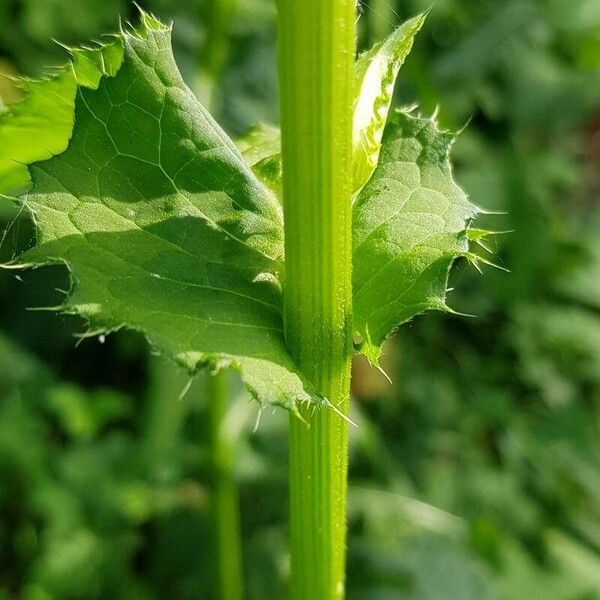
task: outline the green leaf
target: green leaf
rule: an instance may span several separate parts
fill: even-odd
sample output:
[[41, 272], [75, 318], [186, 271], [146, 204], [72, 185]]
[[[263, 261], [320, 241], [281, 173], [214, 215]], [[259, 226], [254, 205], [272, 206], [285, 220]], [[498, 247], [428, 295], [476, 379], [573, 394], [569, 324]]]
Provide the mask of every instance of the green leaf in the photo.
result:
[[25, 95], [23, 100], [9, 105], [9, 110], [0, 116], [0, 194], [14, 191], [24, 187], [29, 181], [27, 165], [35, 161], [46, 159], [65, 150], [73, 125], [76, 90], [78, 86], [95, 89], [102, 76], [115, 74], [121, 63], [123, 55], [122, 38], [116, 37], [111, 41], [92, 48], [69, 48], [73, 61], [52, 76], [42, 80], [19, 79], [18, 83]]
[[445, 301], [449, 268], [456, 257], [468, 252], [467, 223], [478, 213], [477, 209], [453, 180], [448, 154], [455, 135], [439, 130], [435, 121], [398, 111], [391, 118], [385, 131], [378, 165], [369, 181], [360, 193], [354, 206], [353, 272], [354, 328], [362, 338], [361, 352], [373, 363], [377, 365], [382, 343], [393, 330], [416, 315], [430, 309], [449, 310]]
[[396, 79], [400, 68], [411, 50], [414, 38], [424, 23], [426, 15], [420, 14], [406, 22], [396, 29], [385, 39], [360, 56], [355, 65], [355, 78], [356, 96], [353, 120], [353, 143], [354, 189], [359, 190], [368, 180], [377, 164], [385, 125], [393, 96]]
[[154, 346], [193, 372], [204, 364], [216, 369], [229, 365], [239, 370], [248, 388], [261, 404], [278, 404], [294, 411], [297, 401], [325, 402], [309, 392], [289, 355], [284, 340], [279, 276], [283, 254], [282, 211], [274, 195], [260, 184], [231, 141], [185, 85], [172, 58], [170, 29], [143, 13], [141, 28], [119, 35], [124, 52], [117, 74], [101, 78], [95, 89], [78, 88], [73, 129], [67, 150], [51, 159], [30, 165], [32, 188], [24, 200], [37, 224], [37, 245], [19, 259], [25, 266], [64, 261], [71, 271], [73, 286], [62, 310], [85, 317], [93, 334], [125, 326], [143, 332]]
[[[383, 132], [393, 97], [394, 87], [399, 70], [412, 47], [414, 38], [424, 23], [427, 14], [420, 14], [404, 23], [392, 32], [384, 41], [374, 45], [371, 49], [363, 53], [356, 62], [354, 71], [355, 87], [355, 96], [353, 122], [353, 143], [354, 191], [358, 191], [368, 180], [377, 164]], [[239, 148], [259, 179], [269, 187], [281, 198], [282, 180], [281, 142], [279, 128], [261, 124], [249, 132], [247, 136], [238, 142]]]

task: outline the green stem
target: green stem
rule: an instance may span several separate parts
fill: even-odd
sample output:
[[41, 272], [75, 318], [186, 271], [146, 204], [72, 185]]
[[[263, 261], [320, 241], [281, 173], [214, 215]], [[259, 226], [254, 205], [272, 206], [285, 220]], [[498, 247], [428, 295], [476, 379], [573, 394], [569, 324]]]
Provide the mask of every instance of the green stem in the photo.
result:
[[[318, 391], [344, 412], [348, 411], [351, 349], [351, 226], [353, 69], [355, 53], [355, 0], [279, 0], [279, 68], [284, 176], [285, 252], [284, 313], [287, 344], [299, 366]], [[308, 425], [293, 416], [290, 421], [290, 479], [291, 599], [340, 600], [344, 595], [346, 494], [347, 490], [347, 423], [331, 411], [315, 411], [305, 406], [301, 412]]]
[[216, 101], [215, 96], [219, 80], [229, 52], [229, 36], [232, 18], [235, 10], [236, 0], [205, 0], [201, 16], [206, 35], [201, 54], [198, 91], [201, 101], [208, 107], [214, 107]]
[[[211, 498], [211, 510], [214, 546], [215, 576], [215, 597], [221, 600], [241, 600], [243, 596], [243, 577], [238, 488], [234, 472], [234, 441], [226, 428], [226, 417], [229, 407], [229, 392], [230, 374], [224, 370], [215, 375], [207, 376], [207, 388], [209, 421], [209, 452], [212, 475]], [[199, 97], [214, 115], [216, 108], [216, 91], [229, 48], [229, 31], [237, 0], [205, 0], [201, 18], [207, 34], [201, 54], [198, 88]]]
[[229, 385], [230, 373], [223, 371], [216, 375], [207, 377], [209, 425], [209, 451], [212, 476], [211, 499], [211, 512], [215, 553], [215, 596], [222, 600], [241, 600], [243, 596], [243, 582], [238, 491], [235, 479], [233, 441], [228, 433], [226, 417], [229, 407]]
[[154, 480], [165, 481], [174, 476], [174, 454], [188, 409], [188, 403], [184, 401], [178, 402], [177, 399], [184, 383], [181, 378], [179, 368], [164, 357], [150, 356], [149, 362], [150, 380], [147, 403], [147, 412], [145, 420], [144, 447], [145, 459], [148, 470]]

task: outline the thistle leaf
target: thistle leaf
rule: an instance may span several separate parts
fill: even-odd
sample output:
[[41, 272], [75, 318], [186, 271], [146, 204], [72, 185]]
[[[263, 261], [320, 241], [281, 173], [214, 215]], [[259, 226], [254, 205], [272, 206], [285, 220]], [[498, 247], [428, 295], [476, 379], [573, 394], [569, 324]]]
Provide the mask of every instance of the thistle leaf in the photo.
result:
[[[302, 400], [328, 406], [328, 401], [315, 395], [289, 355], [284, 341], [280, 279], [283, 265], [283, 216], [277, 197], [263, 183], [277, 191], [281, 174], [277, 129], [258, 129], [241, 146], [247, 161], [184, 84], [172, 57], [169, 28], [142, 12], [142, 26], [114, 37], [110, 44], [92, 49], [71, 49], [74, 63], [51, 79], [29, 84], [29, 97], [0, 117], [0, 134], [22, 141], [40, 126], [38, 138], [19, 160], [30, 167], [31, 189], [23, 199], [37, 225], [37, 244], [19, 258], [21, 267], [65, 262], [72, 274], [72, 288], [61, 309], [84, 317], [95, 334], [126, 326], [143, 332], [154, 346], [193, 372], [202, 366], [238, 368], [248, 388], [261, 404], [277, 404], [294, 411]], [[390, 60], [380, 83], [368, 145], [378, 164], [354, 206], [354, 329], [363, 337], [362, 352], [376, 365], [384, 338], [396, 327], [426, 309], [444, 309], [449, 266], [458, 255], [469, 256], [468, 239], [485, 238], [466, 224], [478, 212], [453, 181], [447, 155], [454, 136], [438, 129], [434, 121], [396, 112], [383, 133], [381, 152], [375, 146], [389, 106], [392, 82], [420, 24], [416, 20], [398, 39], [393, 52], [383, 44], [361, 59], [367, 81], [373, 61]], [[12, 150], [0, 154], [2, 159], [14, 166]], [[39, 120], [58, 106], [56, 119]], [[28, 179], [18, 172], [14, 180], [21, 185]]]
[[33, 186], [24, 200], [37, 225], [37, 245], [20, 257], [20, 264], [33, 266], [56, 262], [66, 263], [72, 275], [72, 289], [61, 309], [85, 317], [92, 332], [109, 331], [125, 326], [143, 332], [153, 345], [192, 372], [206, 364], [215, 370], [229, 365], [239, 370], [246, 385], [261, 404], [276, 404], [295, 411], [297, 401], [327, 402], [311, 393], [288, 353], [284, 340], [279, 276], [283, 257], [282, 212], [275, 196], [258, 181], [234, 145], [182, 81], [171, 52], [170, 29], [144, 13], [141, 27], [118, 36], [124, 52], [117, 72], [100, 78], [95, 86], [78, 86], [74, 114], [74, 123], [66, 151], [29, 167]]
[[393, 96], [396, 79], [400, 68], [411, 50], [414, 38], [424, 23], [426, 15], [422, 13], [406, 22], [396, 29], [383, 41], [375, 45], [358, 58], [355, 68], [355, 78], [356, 96], [353, 119], [353, 147], [354, 189], [359, 190], [368, 180], [377, 164], [383, 133]]
[[361, 191], [354, 206], [353, 225], [353, 287], [355, 332], [362, 337], [361, 352], [374, 364], [378, 364], [382, 344], [386, 337], [400, 325], [418, 314], [431, 309], [448, 310], [445, 301], [449, 269], [456, 257], [466, 255], [468, 251], [467, 224], [479, 212], [453, 180], [448, 154], [454, 139], [453, 134], [439, 130], [435, 121], [398, 111], [393, 114], [385, 130], [378, 164], [371, 178]]

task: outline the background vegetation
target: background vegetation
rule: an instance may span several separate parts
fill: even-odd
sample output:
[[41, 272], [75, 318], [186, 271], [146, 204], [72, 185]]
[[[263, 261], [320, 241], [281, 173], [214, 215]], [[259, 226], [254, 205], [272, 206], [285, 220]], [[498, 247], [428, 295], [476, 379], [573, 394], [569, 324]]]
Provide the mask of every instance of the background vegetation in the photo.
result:
[[[350, 600], [592, 600], [600, 597], [600, 4], [596, 0], [438, 0], [400, 76], [398, 102], [419, 102], [425, 114], [439, 106], [441, 124], [456, 129], [468, 125], [455, 146], [455, 176], [478, 205], [504, 214], [486, 217], [494, 228], [511, 231], [495, 240], [496, 259], [512, 273], [487, 269], [484, 278], [464, 263], [454, 270], [452, 305], [478, 317], [420, 316], [388, 344], [386, 363], [395, 387], [360, 362], [354, 366], [354, 419], [361, 425], [352, 431], [348, 587]], [[144, 339], [126, 330], [103, 338], [76, 339], [83, 326], [77, 319], [26, 309], [56, 305], [68, 280], [65, 269], [55, 267], [19, 274], [0, 270], [0, 599], [213, 599], [209, 504], [210, 473], [203, 380], [197, 380], [181, 401], [187, 377], [148, 352]], [[232, 135], [243, 135], [257, 121], [277, 123], [274, 0], [237, 0], [226, 37], [216, 36], [210, 0], [203, 4], [153, 0], [141, 5], [175, 24], [176, 54], [191, 86], [204, 96], [212, 85], [212, 110]], [[257, 409], [238, 388], [226, 425], [236, 444], [247, 596], [252, 599], [283, 598], [286, 584], [286, 417], [264, 413], [254, 431]], [[79, 43], [114, 29], [119, 18], [134, 18], [135, 8], [124, 0], [0, 0], [0, 72], [38, 76], [46, 66], [65, 62], [66, 53], [49, 39]], [[361, 45], [380, 39], [396, 23], [429, 6], [429, 0], [373, 0], [360, 6]], [[7, 260], [31, 241], [31, 226], [8, 202], [0, 204], [0, 260]], [[8, 78], [0, 78], [0, 99], [12, 101], [20, 92]]]

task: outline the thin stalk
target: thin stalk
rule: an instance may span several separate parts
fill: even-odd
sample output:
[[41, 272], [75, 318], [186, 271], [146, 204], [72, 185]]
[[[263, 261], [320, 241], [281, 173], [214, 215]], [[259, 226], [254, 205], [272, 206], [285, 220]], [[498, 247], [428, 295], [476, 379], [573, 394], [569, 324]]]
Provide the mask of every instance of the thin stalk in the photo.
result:
[[216, 102], [216, 94], [219, 80], [229, 52], [229, 38], [231, 23], [235, 10], [237, 0], [205, 0], [201, 12], [201, 19], [206, 35], [201, 52], [201, 58], [198, 76], [198, 93], [202, 102], [208, 107], [214, 109]]
[[235, 479], [233, 441], [227, 431], [226, 415], [229, 409], [229, 389], [230, 373], [223, 371], [216, 375], [207, 377], [209, 428], [209, 453], [212, 476], [211, 497], [211, 520], [214, 534], [213, 538], [215, 546], [215, 593], [218, 600], [241, 600], [243, 596], [243, 581], [238, 489]]
[[[229, 407], [230, 383], [230, 374], [224, 370], [217, 374], [207, 376], [207, 395], [209, 422], [209, 457], [212, 475], [211, 496], [211, 519], [213, 532], [215, 575], [214, 579], [215, 597], [221, 600], [242, 600], [243, 594], [242, 544], [240, 528], [239, 493], [234, 471], [234, 441], [228, 432], [226, 418]], [[201, 14], [206, 36], [200, 59], [198, 94], [201, 100], [214, 115], [217, 108], [217, 87], [228, 55], [230, 26], [237, 0], [205, 0]]]
[[174, 465], [174, 454], [189, 406], [186, 401], [177, 401], [184, 384], [180, 375], [180, 369], [162, 356], [150, 356], [149, 362], [150, 380], [147, 401], [147, 412], [145, 420], [144, 447], [145, 462], [149, 472], [154, 480], [163, 481], [173, 477], [175, 472]]
[[[355, 0], [279, 0], [279, 70], [284, 178], [285, 252], [284, 313], [286, 341], [299, 367], [317, 389], [344, 413], [348, 411], [351, 347], [351, 225], [353, 68], [355, 53]], [[309, 425], [294, 417], [290, 418], [290, 516], [291, 570], [290, 593], [292, 599], [330, 600], [344, 598], [345, 547], [347, 476], [347, 423], [331, 411], [302, 407], [302, 416]]]

